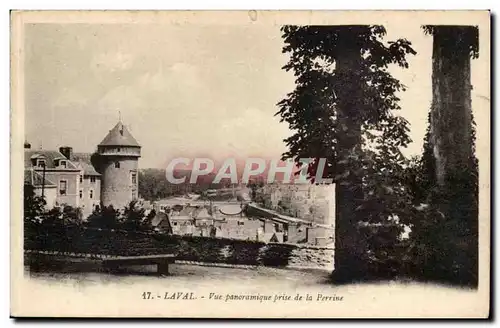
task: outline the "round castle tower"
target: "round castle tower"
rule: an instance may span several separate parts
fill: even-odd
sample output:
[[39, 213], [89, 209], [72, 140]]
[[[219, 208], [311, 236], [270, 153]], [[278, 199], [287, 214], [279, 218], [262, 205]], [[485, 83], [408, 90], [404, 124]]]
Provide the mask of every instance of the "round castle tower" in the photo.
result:
[[122, 209], [132, 201], [138, 199], [138, 160], [140, 156], [141, 147], [123, 124], [119, 121], [98, 146], [97, 150], [100, 157], [100, 171], [102, 175], [101, 186], [101, 201], [103, 206], [113, 205], [114, 209]]

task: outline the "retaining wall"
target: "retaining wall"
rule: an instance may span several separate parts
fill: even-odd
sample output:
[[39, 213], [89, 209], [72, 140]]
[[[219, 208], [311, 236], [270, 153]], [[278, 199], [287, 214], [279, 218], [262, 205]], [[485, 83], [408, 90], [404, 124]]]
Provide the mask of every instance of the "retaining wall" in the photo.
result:
[[333, 270], [334, 248], [295, 244], [269, 243], [221, 238], [217, 238], [194, 236], [183, 236], [89, 229], [67, 229], [56, 234], [50, 233], [28, 234], [32, 238], [25, 238], [25, 250], [57, 251], [64, 253], [74, 253], [130, 256], [175, 253], [178, 260], [196, 263], [208, 263], [230, 265], [286, 267], [293, 268], [311, 268], [329, 270]]

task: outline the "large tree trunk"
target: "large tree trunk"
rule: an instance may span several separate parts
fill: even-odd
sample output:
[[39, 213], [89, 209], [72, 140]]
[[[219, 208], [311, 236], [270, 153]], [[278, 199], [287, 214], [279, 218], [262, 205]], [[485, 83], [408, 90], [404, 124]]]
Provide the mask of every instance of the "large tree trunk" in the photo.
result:
[[431, 114], [431, 141], [433, 145], [436, 162], [437, 181], [443, 187], [448, 183], [446, 178], [448, 174], [457, 170], [470, 167], [472, 154], [472, 143], [471, 124], [472, 120], [471, 107], [470, 60], [468, 49], [462, 46], [461, 31], [459, 27], [437, 27], [434, 33], [433, 60], [433, 102]]
[[477, 210], [477, 190], [475, 182], [477, 178], [475, 162], [473, 151], [470, 72], [470, 41], [466, 38], [466, 30], [471, 27], [446, 26], [434, 27], [433, 36], [433, 72], [432, 77], [433, 97], [431, 113], [431, 119], [430, 142], [432, 146], [436, 167], [436, 179], [440, 192], [439, 199], [435, 199], [445, 220], [441, 228], [443, 245], [435, 251], [441, 252], [439, 257], [448, 272], [436, 274], [446, 275], [445, 279], [451, 279], [461, 283], [477, 284], [477, 233], [478, 229]]
[[336, 282], [349, 282], [363, 279], [366, 274], [366, 248], [358, 231], [358, 216], [356, 212], [356, 208], [362, 198], [362, 178], [354, 172], [358, 161], [348, 161], [349, 155], [360, 151], [362, 139], [361, 134], [361, 121], [358, 117], [359, 113], [358, 103], [363, 99], [360, 93], [361, 56], [360, 47], [357, 41], [356, 31], [346, 26], [346, 31], [339, 34], [339, 51], [336, 61], [336, 68], [335, 73], [341, 83], [336, 87], [338, 122], [339, 126], [336, 168], [338, 175], [347, 174], [342, 178], [336, 181], [336, 218], [335, 241], [335, 270], [333, 276]]

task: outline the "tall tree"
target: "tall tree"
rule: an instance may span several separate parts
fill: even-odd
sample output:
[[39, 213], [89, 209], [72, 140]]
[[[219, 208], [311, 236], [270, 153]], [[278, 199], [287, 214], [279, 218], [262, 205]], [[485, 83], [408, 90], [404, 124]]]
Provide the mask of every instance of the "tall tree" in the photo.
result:
[[25, 222], [34, 222], [41, 217], [45, 210], [46, 202], [44, 198], [36, 195], [34, 187], [30, 184], [24, 184], [24, 218]]
[[[404, 161], [399, 148], [409, 144], [407, 121], [394, 114], [393, 110], [399, 109], [397, 91], [404, 91], [404, 86], [387, 71], [391, 63], [407, 68], [406, 54], [416, 54], [407, 40], [401, 39], [394, 42], [384, 42], [385, 28], [381, 26], [355, 25], [351, 26], [284, 26], [282, 30], [285, 44], [283, 52], [290, 54], [290, 59], [284, 70], [293, 71], [296, 77], [296, 89], [279, 103], [281, 120], [287, 122], [295, 133], [285, 141], [289, 149], [283, 158], [328, 158], [326, 177], [334, 178], [336, 185], [335, 278], [339, 281], [362, 279], [366, 273], [367, 246], [359, 231], [359, 223], [363, 220], [387, 219], [390, 215], [386, 209], [363, 211], [363, 204], [374, 199], [370, 196], [377, 194], [374, 189], [378, 186], [371, 173], [379, 172], [378, 178], [388, 178], [395, 169], [390, 165]], [[317, 159], [309, 168], [309, 173], [314, 177], [318, 163]], [[363, 216], [367, 213], [371, 214], [370, 219]], [[378, 191], [383, 193], [392, 188]]]
[[444, 219], [441, 238], [448, 243], [440, 249], [441, 257], [448, 267], [447, 277], [461, 283], [477, 285], [478, 237], [478, 176], [474, 142], [475, 136], [471, 104], [471, 58], [479, 57], [478, 28], [473, 26], [423, 26], [424, 32], [433, 36], [432, 77], [433, 100], [430, 115], [430, 125], [429, 142], [431, 149], [437, 189], [431, 200], [438, 208]]
[[30, 184], [24, 184], [24, 207], [23, 205], [24, 213], [24, 236], [25, 240], [28, 240], [28, 243], [36, 239], [39, 233], [39, 227], [45, 213], [46, 202], [44, 198], [36, 195], [34, 187]]

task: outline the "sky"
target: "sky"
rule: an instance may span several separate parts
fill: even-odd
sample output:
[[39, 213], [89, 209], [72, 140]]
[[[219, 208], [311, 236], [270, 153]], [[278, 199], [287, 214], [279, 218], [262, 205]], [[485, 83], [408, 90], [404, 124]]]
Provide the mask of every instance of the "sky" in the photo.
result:
[[[113, 126], [121, 119], [142, 146], [142, 155], [139, 164], [143, 168], [164, 168], [170, 158], [204, 156], [220, 160], [230, 156], [277, 158], [287, 149], [283, 139], [292, 133], [286, 123], [281, 123], [274, 115], [278, 109], [276, 104], [294, 89], [294, 75], [281, 69], [289, 57], [282, 53], [283, 44], [278, 25], [238, 25], [234, 26], [163, 24], [27, 24], [25, 28], [25, 135], [33, 148], [56, 149], [63, 145], [73, 147], [75, 152], [92, 152]], [[431, 70], [432, 38], [423, 34], [419, 26], [386, 25], [389, 40], [404, 37], [410, 40], [418, 55], [409, 57], [410, 69], [391, 67], [391, 72], [407, 86], [408, 90], [400, 95], [401, 113], [411, 124], [410, 136], [415, 141], [403, 152], [408, 156], [420, 154], [431, 100]], [[472, 84], [477, 80], [473, 65]]]

